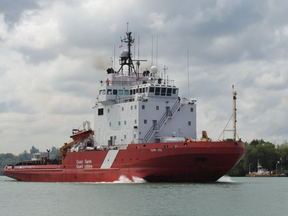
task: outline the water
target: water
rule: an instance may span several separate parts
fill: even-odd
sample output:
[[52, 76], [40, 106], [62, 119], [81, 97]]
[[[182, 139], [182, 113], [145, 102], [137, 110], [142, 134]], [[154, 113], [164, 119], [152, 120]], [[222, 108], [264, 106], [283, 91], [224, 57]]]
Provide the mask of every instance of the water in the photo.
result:
[[13, 180], [4, 176], [0, 176], [0, 213], [2, 216], [27, 215], [65, 215], [74, 216], [98, 215], [124, 216], [131, 215], [144, 216], [148, 215], [165, 216], [179, 215], [220, 216], [231, 215], [235, 216], [276, 215], [286, 215], [288, 210], [288, 203], [287, 199], [288, 189], [287, 184], [288, 178], [272, 177], [262, 178], [240, 177], [236, 178], [222, 177], [218, 182], [201, 184], [189, 183], [182, 184], [160, 183], [144, 183], [140, 180], [134, 181], [140, 183], [124, 183], [127, 181], [122, 179], [115, 183], [41, 183], [21, 182]]

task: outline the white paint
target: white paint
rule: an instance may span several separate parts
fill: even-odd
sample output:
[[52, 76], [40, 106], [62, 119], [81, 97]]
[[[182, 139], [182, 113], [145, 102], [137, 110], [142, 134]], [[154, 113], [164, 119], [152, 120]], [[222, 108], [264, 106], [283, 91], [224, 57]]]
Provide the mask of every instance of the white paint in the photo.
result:
[[116, 157], [119, 151], [120, 150], [109, 150], [107, 153], [105, 158], [100, 168], [103, 169], [107, 168], [111, 168], [112, 164], [113, 164]]

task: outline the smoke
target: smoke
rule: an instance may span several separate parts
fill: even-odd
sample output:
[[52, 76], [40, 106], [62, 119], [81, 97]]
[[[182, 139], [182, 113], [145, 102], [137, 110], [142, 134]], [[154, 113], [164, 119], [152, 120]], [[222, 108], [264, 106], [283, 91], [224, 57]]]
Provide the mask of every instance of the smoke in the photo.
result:
[[109, 58], [109, 54], [105, 51], [101, 51], [103, 52], [98, 52], [93, 54], [92, 57], [93, 58], [92, 62], [92, 66], [96, 71], [101, 70], [101, 71], [105, 71], [109, 68], [113, 67], [113, 58], [110, 56]]

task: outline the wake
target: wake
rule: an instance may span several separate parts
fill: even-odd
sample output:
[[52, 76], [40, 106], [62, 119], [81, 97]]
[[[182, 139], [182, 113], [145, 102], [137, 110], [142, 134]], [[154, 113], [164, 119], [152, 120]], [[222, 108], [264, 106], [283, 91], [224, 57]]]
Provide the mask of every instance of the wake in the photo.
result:
[[219, 179], [218, 178], [217, 182], [226, 183], [234, 183], [237, 181], [233, 181], [230, 176], [225, 175], [223, 176]]

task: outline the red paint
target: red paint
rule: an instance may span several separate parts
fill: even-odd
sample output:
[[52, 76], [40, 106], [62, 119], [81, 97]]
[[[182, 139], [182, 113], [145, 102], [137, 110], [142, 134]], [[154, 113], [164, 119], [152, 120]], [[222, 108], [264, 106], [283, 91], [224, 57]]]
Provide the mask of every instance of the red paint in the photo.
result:
[[69, 152], [61, 165], [10, 166], [6, 166], [3, 171], [3, 174], [12, 178], [22, 181], [47, 182], [112, 182], [118, 180], [122, 175], [132, 180], [132, 176], [142, 178], [150, 182], [200, 182], [215, 181], [224, 175], [236, 165], [245, 153], [245, 148], [242, 142], [212, 142], [189, 142], [187, 143], [182, 142], [178, 143], [159, 143], [137, 144], [131, 144], [125, 149], [119, 151], [111, 168], [105, 169], [100, 168], [108, 151], [109, 150], [77, 152]]

